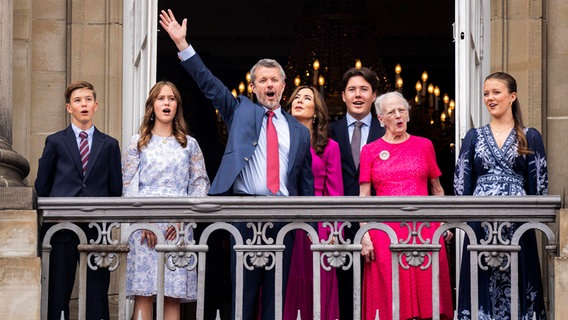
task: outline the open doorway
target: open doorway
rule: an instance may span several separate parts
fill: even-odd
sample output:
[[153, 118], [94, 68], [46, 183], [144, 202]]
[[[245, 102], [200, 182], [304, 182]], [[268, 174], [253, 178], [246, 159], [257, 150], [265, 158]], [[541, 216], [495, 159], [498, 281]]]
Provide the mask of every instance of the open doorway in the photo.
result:
[[[454, 168], [454, 146], [455, 135], [450, 114], [443, 122], [441, 116], [444, 105], [443, 97], [446, 93], [451, 100], [455, 99], [455, 52], [452, 26], [455, 13], [454, 0], [423, 1], [419, 0], [339, 0], [333, 1], [301, 0], [232, 0], [198, 0], [194, 1], [172, 0], [159, 0], [158, 10], [171, 8], [179, 20], [188, 18], [188, 39], [213, 73], [230, 89], [238, 90], [239, 84], [246, 81], [245, 75], [252, 65], [262, 58], [273, 58], [285, 66], [291, 65], [291, 57], [301, 55], [308, 61], [330, 55], [328, 62], [337, 64], [340, 74], [350, 66], [335, 61], [334, 57], [345, 56], [354, 64], [356, 59], [380, 73], [383, 90], [400, 90], [407, 99], [412, 101], [423, 92], [416, 89], [417, 81], [426, 89], [431, 83], [441, 94], [430, 97], [431, 93], [425, 90], [423, 98], [440, 100], [422, 100], [423, 105], [417, 102], [411, 117], [410, 133], [430, 138], [436, 147], [437, 158], [442, 174], [441, 181], [447, 195], [453, 194], [452, 180]], [[186, 119], [189, 123], [190, 134], [197, 139], [203, 151], [209, 175], [213, 180], [224, 150], [223, 127], [210, 102], [203, 97], [191, 79], [179, 65], [176, 48], [165, 33], [157, 32], [156, 79], [173, 81], [181, 91]], [[213, 318], [218, 308], [223, 319], [230, 314], [230, 278], [227, 260], [213, 253], [211, 257], [219, 257], [219, 262], [208, 261], [208, 265], [218, 265], [221, 269], [208, 273], [207, 283], [217, 281], [217, 285], [207, 285], [216, 292], [206, 292], [206, 319]], [[326, 52], [315, 52], [311, 46], [298, 47], [294, 45], [312, 29], [323, 25], [309, 23], [311, 17], [320, 19], [330, 29], [321, 31], [333, 37], [324, 41], [314, 40], [314, 46], [325, 48]], [[218, 239], [211, 239], [219, 245], [211, 250], [228, 250], [228, 236], [220, 235]], [[399, 64], [401, 68], [402, 87], [397, 86], [395, 68]], [[335, 115], [341, 116], [342, 107], [341, 103], [335, 105]], [[329, 80], [325, 91], [339, 90]], [[288, 80], [292, 80], [297, 74], [287, 74]], [[350, 45], [345, 44], [354, 39], [362, 39]], [[425, 70], [429, 78], [422, 81]]]
[[[161, 0], [158, 4], [158, 10], [171, 8], [179, 19], [188, 18], [188, 38], [212, 72], [230, 89], [238, 90], [239, 83], [246, 81], [245, 75], [256, 61], [266, 57], [275, 59], [285, 66], [289, 66], [293, 56], [307, 56], [306, 60], [319, 59], [323, 62], [324, 56], [348, 56], [348, 63], [339, 62], [333, 57], [329, 58], [330, 64], [339, 65], [339, 74], [355, 64], [355, 59], [361, 59], [364, 66], [372, 67], [382, 77], [383, 91], [396, 89], [395, 65], [401, 65], [402, 71], [399, 75], [403, 83], [400, 90], [408, 100], [413, 100], [417, 94], [416, 85], [426, 70], [428, 78], [424, 86], [432, 85], [440, 90], [438, 112], [428, 114], [428, 118], [412, 117], [411, 133], [432, 139], [437, 150], [437, 158], [442, 171], [442, 184], [447, 194], [452, 194], [453, 152], [451, 145], [454, 139], [454, 131], [450, 130], [451, 116], [447, 115], [448, 127], [443, 130], [444, 137], [440, 134], [442, 123], [440, 119], [444, 93], [453, 101], [455, 94], [455, 56], [452, 25], [454, 21], [454, 0], [425, 1], [415, 0], [385, 0], [377, 1], [365, 0], [331, 1], [293, 0], [254, 1], [199, 0], [195, 1]], [[213, 177], [221, 157], [223, 147], [214, 110], [192, 85], [191, 80], [178, 65], [175, 47], [165, 34], [158, 32], [157, 47], [157, 80], [167, 79], [176, 83], [183, 94], [186, 116], [193, 134], [199, 141], [206, 158], [209, 173]], [[312, 47], [297, 48], [296, 43], [314, 28], [323, 26], [330, 29], [319, 31], [323, 34], [336, 34], [336, 36], [315, 39]], [[344, 107], [341, 101], [334, 104], [330, 97], [328, 104], [336, 108], [335, 114], [340, 115]], [[326, 81], [326, 90], [338, 90], [332, 81]], [[290, 89], [295, 74], [287, 74]], [[323, 22], [319, 24], [306, 23], [316, 18]], [[316, 53], [315, 46], [325, 51]], [[307, 65], [294, 67], [310, 69]]]

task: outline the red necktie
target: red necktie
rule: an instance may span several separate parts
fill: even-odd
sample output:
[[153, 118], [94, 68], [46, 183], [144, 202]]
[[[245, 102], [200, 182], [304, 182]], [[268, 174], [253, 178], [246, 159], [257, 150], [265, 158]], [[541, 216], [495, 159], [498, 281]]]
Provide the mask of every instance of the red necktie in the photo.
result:
[[275, 195], [279, 190], [280, 186], [279, 175], [279, 162], [278, 139], [276, 129], [272, 121], [274, 115], [274, 111], [267, 111], [268, 118], [267, 123], [267, 186], [270, 191]]
[[79, 135], [81, 139], [80, 142], [80, 148], [79, 148], [82, 166], [82, 171], [83, 175], [85, 175], [88, 161], [89, 159], [89, 147], [87, 137], [88, 139], [88, 135], [85, 131], [81, 131]]

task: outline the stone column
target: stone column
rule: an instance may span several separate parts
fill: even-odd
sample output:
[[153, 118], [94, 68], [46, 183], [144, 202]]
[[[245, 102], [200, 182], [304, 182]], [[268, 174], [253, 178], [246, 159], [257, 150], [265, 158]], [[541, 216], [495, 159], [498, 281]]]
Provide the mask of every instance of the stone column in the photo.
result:
[[30, 168], [27, 160], [12, 149], [12, 67], [12, 26], [13, 4], [12, 0], [0, 0], [0, 58], [0, 98], [0, 187], [19, 187], [26, 186], [25, 178], [27, 177]]
[[12, 88], [13, 60], [12, 47], [13, 0], [0, 0], [0, 276], [0, 319], [39, 319], [40, 315], [41, 272], [41, 262], [37, 252], [38, 244], [38, 231], [37, 212], [33, 210], [35, 201], [33, 188], [27, 186], [26, 178], [30, 169], [28, 161], [12, 149]]

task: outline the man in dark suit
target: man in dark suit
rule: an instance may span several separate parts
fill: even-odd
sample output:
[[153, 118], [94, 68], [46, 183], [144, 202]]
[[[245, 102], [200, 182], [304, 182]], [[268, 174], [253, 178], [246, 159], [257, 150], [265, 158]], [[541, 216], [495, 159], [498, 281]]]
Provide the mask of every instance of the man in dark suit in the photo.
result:
[[[378, 86], [378, 78], [375, 72], [367, 68], [351, 68], [344, 73], [341, 83], [342, 87], [342, 98], [347, 108], [347, 115], [331, 125], [330, 137], [339, 143], [341, 156], [344, 191], [344, 196], [359, 196], [359, 152], [364, 145], [381, 137], [386, 130], [381, 127], [377, 118], [372, 116], [371, 108], [377, 96]], [[352, 270], [337, 269], [339, 292], [344, 293], [353, 292], [353, 285]], [[339, 299], [340, 311], [340, 319], [353, 319], [353, 296], [346, 294], [341, 294]], [[345, 238], [352, 240], [359, 227], [359, 222], [352, 222], [352, 227], [345, 230]]]
[[[203, 94], [210, 99], [227, 125], [229, 133], [226, 148], [218, 171], [209, 191], [210, 195], [247, 195], [262, 196], [269, 195], [284, 196], [313, 195], [313, 177], [311, 169], [310, 139], [309, 130], [280, 108], [280, 102], [285, 86], [285, 74], [280, 64], [272, 59], [262, 59], [252, 67], [250, 86], [258, 101], [256, 104], [243, 95], [235, 98], [227, 87], [208, 70], [193, 48], [186, 40], [187, 18], [179, 25], [170, 9], [160, 14], [160, 24], [168, 33], [177, 46], [182, 65], [195, 81]], [[274, 270], [268, 271], [256, 268], [252, 271], [244, 271], [243, 304], [243, 319], [255, 319], [259, 314], [262, 320], [275, 319], [274, 292]], [[278, 140], [276, 163], [279, 167], [278, 184], [274, 187], [269, 186], [271, 179], [266, 177], [273, 162], [267, 159], [270, 155], [270, 137], [266, 135], [273, 122]], [[292, 243], [288, 239], [284, 253], [284, 268], [283, 283], [286, 284], [287, 274]], [[252, 230], [245, 227], [244, 222], [236, 224], [245, 239], [252, 239]], [[282, 224], [276, 224], [266, 235], [274, 239]], [[241, 318], [234, 313], [233, 317]], [[269, 115], [272, 111], [275, 116]]]
[[[40, 159], [35, 187], [38, 197], [95, 197], [122, 196], [122, 180], [120, 150], [117, 140], [98, 131], [93, 124], [93, 118], [98, 106], [93, 85], [83, 80], [69, 84], [65, 92], [66, 108], [71, 117], [71, 125], [65, 129], [47, 137], [42, 155]], [[48, 319], [59, 320], [63, 310], [65, 319], [69, 319], [69, 302], [73, 287], [79, 255], [78, 248], [79, 240], [73, 231], [62, 230], [55, 233], [51, 239], [52, 250], [50, 255], [49, 278]], [[81, 266], [87, 268], [87, 284], [86, 319], [98, 320], [109, 319], [108, 292], [110, 278], [109, 269], [92, 270], [87, 266]], [[84, 225], [80, 225], [89, 239], [96, 239], [97, 231]], [[42, 225], [42, 236], [53, 225]]]

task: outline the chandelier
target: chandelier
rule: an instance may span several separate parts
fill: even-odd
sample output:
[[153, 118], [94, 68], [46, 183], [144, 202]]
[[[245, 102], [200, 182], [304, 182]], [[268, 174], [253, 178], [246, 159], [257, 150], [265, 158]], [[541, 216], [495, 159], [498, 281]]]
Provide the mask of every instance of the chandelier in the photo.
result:
[[376, 72], [379, 79], [379, 93], [386, 92], [391, 88], [379, 56], [378, 46], [372, 36], [375, 25], [373, 21], [365, 17], [366, 7], [365, 1], [359, 0], [347, 1], [305, 1], [302, 14], [295, 27], [295, 40], [291, 49], [285, 70], [288, 78], [284, 98], [285, 100], [298, 85], [312, 85], [319, 89], [326, 102], [331, 116], [336, 119], [345, 113], [345, 107], [341, 95], [341, 80], [343, 73], [352, 67], [366, 66]]

